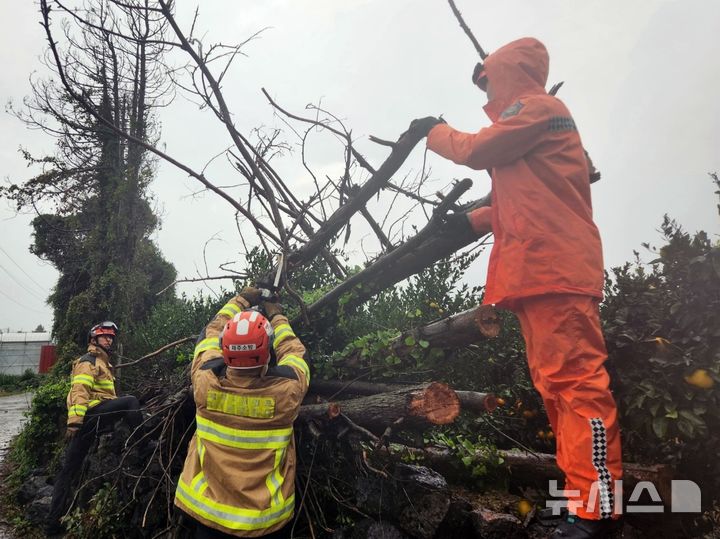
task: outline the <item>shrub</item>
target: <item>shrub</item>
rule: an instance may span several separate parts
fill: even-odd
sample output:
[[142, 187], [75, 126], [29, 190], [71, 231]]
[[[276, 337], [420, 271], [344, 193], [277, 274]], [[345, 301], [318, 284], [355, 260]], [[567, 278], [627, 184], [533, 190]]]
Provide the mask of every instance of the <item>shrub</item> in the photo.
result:
[[31, 408], [28, 414], [29, 421], [13, 443], [10, 456], [16, 467], [13, 472], [13, 478], [20, 479], [25, 477], [32, 469], [46, 464], [54, 459], [57, 445], [56, 443], [63, 428], [67, 412], [65, 401], [66, 396], [69, 390], [69, 380], [60, 380], [52, 378], [48, 378], [46, 383], [38, 388], [34, 395]]
[[666, 216], [661, 226], [665, 244], [659, 249], [644, 245], [658, 256], [647, 267], [638, 261], [614, 269], [607, 280], [606, 297], [602, 311], [614, 392], [619, 405], [625, 455], [631, 459], [672, 462], [692, 478], [720, 478], [720, 463], [706, 456], [715, 453], [720, 441], [720, 395], [716, 382], [720, 380], [720, 245], [711, 241], [705, 231], [690, 235], [677, 223]]

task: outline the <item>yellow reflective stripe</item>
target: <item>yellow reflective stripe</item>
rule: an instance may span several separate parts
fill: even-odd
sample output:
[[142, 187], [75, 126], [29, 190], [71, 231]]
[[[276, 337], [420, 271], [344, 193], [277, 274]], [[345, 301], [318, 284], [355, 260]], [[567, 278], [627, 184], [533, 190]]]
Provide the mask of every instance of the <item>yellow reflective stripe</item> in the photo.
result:
[[246, 417], [259, 418], [270, 418], [274, 417], [275, 408], [276, 402], [274, 397], [270, 396], [254, 396], [236, 395], [214, 390], [209, 390], [207, 395], [206, 404], [207, 409], [213, 411], [219, 411], [226, 414]]
[[197, 484], [204, 478], [204, 474], [201, 470], [192, 480], [190, 484], [190, 486], [193, 490], [197, 490]]
[[224, 528], [231, 530], [261, 530], [283, 521], [291, 517], [294, 509], [294, 494], [289, 497], [287, 501], [277, 507], [271, 507], [265, 510], [256, 510], [244, 509], [226, 504], [219, 503], [200, 493], [196, 492], [180, 479], [176, 492], [177, 499], [193, 513], [220, 525]]
[[242, 311], [242, 308], [234, 303], [230, 302], [224, 305], [221, 309], [215, 316], [224, 316], [232, 318], [238, 313]]
[[220, 346], [219, 337], [213, 337], [204, 339], [197, 344], [194, 351], [194, 360], [203, 352], [210, 350], [216, 350], [221, 351]]
[[95, 383], [95, 387], [105, 389], [114, 389], [114, 381], [112, 380], [96, 380]]
[[294, 366], [302, 370], [304, 373], [309, 384], [310, 378], [310, 373], [309, 368], [305, 360], [295, 355], [287, 355], [282, 358], [278, 363], [279, 366], [288, 365]]
[[199, 437], [196, 437], [196, 443], [199, 458], [201, 469], [204, 463], [204, 458], [206, 449], [202, 441]]
[[196, 487], [196, 492], [198, 492], [201, 496], [206, 491], [208, 487], [208, 483], [204, 476], [203, 477], [198, 483]]
[[94, 384], [94, 378], [89, 375], [79, 374], [81, 375], [76, 375], [71, 379], [71, 385], [80, 384], [88, 386], [92, 388]]
[[73, 405], [69, 408], [69, 412], [68, 414], [69, 416], [73, 416], [82, 417], [86, 415], [87, 407], [88, 406], [82, 405]]
[[284, 448], [283, 450], [276, 450], [273, 470], [270, 473], [266, 478], [266, 485], [270, 493], [271, 505], [273, 507], [278, 506], [285, 502], [281, 490], [281, 488], [284, 481], [284, 478], [280, 472], [280, 464], [282, 463], [285, 452]]
[[201, 470], [193, 479], [190, 484], [190, 488], [196, 492], [196, 493], [203, 494], [207, 488], [208, 484], [207, 479], [206, 479], [203, 471]]
[[211, 441], [226, 446], [244, 449], [283, 449], [289, 444], [293, 431], [292, 427], [283, 429], [263, 430], [243, 430], [226, 427], [200, 416], [196, 414], [197, 430], [197, 437], [205, 441]]
[[286, 339], [290, 337], [295, 337], [295, 334], [289, 324], [279, 324], [275, 329], [275, 337], [273, 342], [273, 346], [277, 347], [279, 343]]
[[95, 399], [88, 402], [88, 408], [95, 406], [101, 402], [101, 400]]

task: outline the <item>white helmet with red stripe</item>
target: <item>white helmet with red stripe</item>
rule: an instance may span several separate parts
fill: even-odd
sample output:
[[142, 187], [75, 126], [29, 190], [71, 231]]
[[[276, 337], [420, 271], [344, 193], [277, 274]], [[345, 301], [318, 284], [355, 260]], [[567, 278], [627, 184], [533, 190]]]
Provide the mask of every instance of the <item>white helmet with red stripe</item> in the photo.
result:
[[237, 314], [227, 322], [220, 336], [220, 345], [225, 363], [229, 368], [246, 369], [269, 365], [274, 332], [271, 324], [261, 313], [255, 310], [246, 310]]

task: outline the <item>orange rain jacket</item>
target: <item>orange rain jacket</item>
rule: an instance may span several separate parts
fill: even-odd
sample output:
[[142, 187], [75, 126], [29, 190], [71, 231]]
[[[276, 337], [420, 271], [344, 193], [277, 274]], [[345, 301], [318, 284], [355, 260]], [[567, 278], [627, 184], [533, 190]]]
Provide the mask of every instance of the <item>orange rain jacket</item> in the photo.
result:
[[[495, 238], [490, 258], [484, 303], [510, 307], [515, 299], [551, 293], [581, 294], [601, 298], [604, 275], [600, 237], [592, 218], [588, 165], [575, 124], [568, 110], [560, 100], [547, 94], [544, 88], [548, 77], [549, 58], [545, 47], [535, 38], [523, 38], [505, 45], [486, 59], [485, 67], [492, 94], [485, 110], [494, 124], [474, 134], [460, 132], [445, 124], [439, 124], [430, 131], [427, 141], [428, 148], [448, 159], [475, 169], [492, 169], [492, 228]], [[482, 231], [483, 214], [488, 211], [482, 208], [468, 215], [476, 232]]]
[[100, 347], [90, 344], [87, 353], [74, 362], [71, 377], [71, 388], [67, 397], [68, 418], [66, 423], [70, 427], [78, 427], [82, 426], [87, 411], [104, 400], [115, 399], [116, 395], [114, 384], [114, 377], [111, 370], [112, 366], [105, 351]]
[[285, 315], [278, 315], [273, 318], [274, 346], [278, 362], [264, 377], [242, 376], [242, 372], [224, 368], [219, 339], [223, 327], [231, 317], [250, 306], [246, 300], [238, 295], [227, 303], [205, 329], [205, 336], [196, 344], [191, 373], [196, 411], [197, 430], [188, 447], [188, 452], [176, 492], [175, 504], [200, 523], [225, 533], [241, 537], [260, 537], [280, 529], [288, 523], [294, 512], [296, 458], [293, 425], [308, 387], [310, 375], [308, 366], [304, 358], [305, 348], [292, 330]]

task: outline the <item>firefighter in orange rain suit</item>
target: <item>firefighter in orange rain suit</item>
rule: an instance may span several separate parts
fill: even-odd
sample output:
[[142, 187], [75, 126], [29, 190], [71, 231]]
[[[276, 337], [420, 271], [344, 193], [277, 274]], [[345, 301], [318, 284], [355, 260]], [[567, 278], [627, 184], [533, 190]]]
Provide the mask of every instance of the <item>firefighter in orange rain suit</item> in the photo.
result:
[[427, 147], [445, 158], [478, 170], [490, 169], [492, 178], [492, 207], [473, 211], [461, 218], [477, 233], [486, 233], [490, 224], [495, 237], [490, 259], [484, 301], [516, 312], [524, 335], [531, 377], [543, 399], [557, 442], [557, 461], [565, 476], [572, 522], [563, 524], [565, 536], [584, 537], [602, 536], [614, 513], [613, 482], [621, 478], [621, 448], [616, 406], [609, 388], [609, 378], [603, 364], [607, 356], [598, 313], [604, 279], [601, 240], [592, 216], [588, 165], [576, 126], [567, 108], [560, 100], [546, 93], [549, 59], [545, 46], [536, 39], [522, 38], [501, 48], [475, 69], [473, 82], [487, 92], [488, 104], [484, 107], [493, 124], [473, 134], [459, 132], [440, 120], [422, 119], [428, 129]]
[[[309, 383], [310, 373], [304, 357], [306, 350], [291, 328], [279, 305], [274, 303], [263, 303], [264, 315], [248, 308], [258, 303], [261, 297], [258, 289], [246, 288], [223, 307], [206, 327], [196, 345], [191, 370], [197, 429], [189, 445], [188, 452], [176, 492], [175, 504], [196, 522], [196, 537], [283, 537], [294, 511], [296, 458], [293, 425]], [[272, 352], [276, 358], [277, 365], [268, 364]]]

